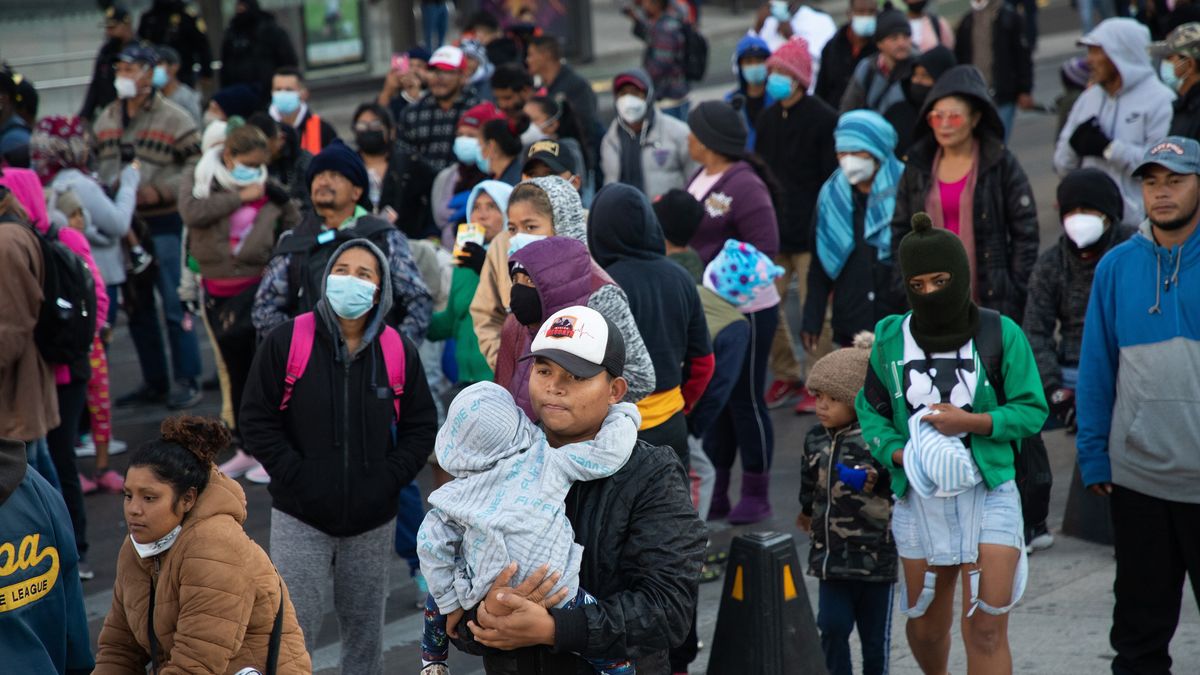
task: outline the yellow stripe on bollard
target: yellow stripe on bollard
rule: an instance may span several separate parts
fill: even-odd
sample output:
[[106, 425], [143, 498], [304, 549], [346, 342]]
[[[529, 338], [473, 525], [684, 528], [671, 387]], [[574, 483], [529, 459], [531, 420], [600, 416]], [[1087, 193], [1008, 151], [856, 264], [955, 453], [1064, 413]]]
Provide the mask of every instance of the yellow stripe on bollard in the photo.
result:
[[791, 571], [790, 565], [785, 564], [782, 571], [783, 577], [783, 582], [784, 600], [789, 601], [795, 599], [797, 596], [796, 588]]
[[743, 579], [743, 566], [737, 565], [733, 585], [731, 591], [731, 597], [736, 600], [740, 601], [744, 600]]

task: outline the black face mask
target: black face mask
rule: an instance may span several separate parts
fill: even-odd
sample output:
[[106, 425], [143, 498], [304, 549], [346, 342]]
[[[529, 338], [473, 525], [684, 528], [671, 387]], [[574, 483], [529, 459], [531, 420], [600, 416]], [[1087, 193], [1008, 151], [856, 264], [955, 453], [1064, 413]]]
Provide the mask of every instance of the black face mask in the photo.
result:
[[361, 131], [355, 133], [357, 147], [364, 153], [375, 155], [384, 153], [387, 148], [387, 138], [382, 130], [372, 130], [368, 131]]
[[912, 2], [906, 0], [905, 4], [911, 12], [918, 14], [922, 13], [928, 3], [928, 0], [920, 0]]
[[910, 81], [907, 88], [907, 91], [910, 103], [915, 107], [919, 109], [922, 107], [932, 87], [926, 85], [913, 83]]
[[539, 293], [536, 288], [520, 284], [514, 284], [511, 291], [510, 300], [510, 308], [514, 317], [521, 324], [527, 326], [539, 326], [543, 320], [543, 310]]

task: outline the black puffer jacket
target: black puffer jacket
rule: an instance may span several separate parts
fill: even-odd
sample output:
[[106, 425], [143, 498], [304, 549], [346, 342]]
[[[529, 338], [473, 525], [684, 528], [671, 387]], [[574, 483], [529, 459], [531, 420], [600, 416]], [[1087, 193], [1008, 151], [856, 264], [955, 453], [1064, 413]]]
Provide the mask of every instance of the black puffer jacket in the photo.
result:
[[[994, 0], [1002, 3], [995, 21], [992, 25], [992, 86], [989, 92], [998, 103], [1013, 103], [1020, 94], [1032, 93], [1033, 85], [1032, 48], [1027, 44], [1024, 21], [1014, 8], [1003, 0]], [[973, 62], [973, 37], [975, 14], [969, 11], [956, 29], [955, 54], [959, 64], [969, 64]]]
[[[969, 99], [984, 116], [975, 132], [980, 145], [973, 209], [977, 294], [983, 307], [997, 310], [1020, 323], [1024, 310], [1029, 278], [1038, 255], [1039, 233], [1035, 200], [1028, 178], [1015, 157], [1003, 144], [1003, 126], [978, 70], [971, 66], [958, 66], [948, 71], [937, 81], [918, 117], [925, 120], [935, 101], [954, 94]], [[937, 186], [932, 167], [939, 148], [928, 125], [919, 124], [914, 134], [914, 143], [905, 160], [906, 166], [897, 189], [897, 201], [892, 224], [893, 259], [897, 260], [900, 241], [911, 229], [910, 219], [914, 213], [925, 210], [926, 195]], [[901, 284], [898, 264], [895, 284]]]
[[1052, 391], [1063, 386], [1062, 367], [1079, 365], [1085, 318], [1096, 267], [1102, 255], [1134, 234], [1134, 228], [1117, 224], [1110, 227], [1099, 242], [1088, 249], [1089, 256], [1086, 260], [1064, 234], [1058, 242], [1039, 256], [1029, 282], [1029, 293], [1024, 317], [1023, 328], [1032, 348], [1045, 391]]
[[[488, 674], [563, 674], [594, 675], [595, 670], [579, 656], [633, 659], [639, 675], [670, 675], [667, 651], [685, 639], [698, 598], [698, 581], [705, 548], [706, 528], [698, 518], [688, 495], [686, 476], [675, 452], [670, 447], [655, 447], [639, 441], [626, 465], [612, 477], [574, 484], [565, 501], [568, 517], [575, 530], [575, 541], [585, 548], [580, 574], [580, 585], [598, 599], [598, 605], [550, 610], [556, 621], [555, 649], [529, 648], [508, 652], [492, 652], [484, 658]], [[476, 643], [456, 641], [459, 648], [474, 654], [486, 651]]]

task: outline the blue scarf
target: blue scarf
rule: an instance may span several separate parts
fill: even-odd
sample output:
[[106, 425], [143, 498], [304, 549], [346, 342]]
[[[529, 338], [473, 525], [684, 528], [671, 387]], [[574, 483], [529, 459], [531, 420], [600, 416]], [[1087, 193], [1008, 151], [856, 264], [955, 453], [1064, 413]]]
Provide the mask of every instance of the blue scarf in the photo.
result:
[[[897, 186], [905, 165], [893, 155], [898, 135], [883, 117], [873, 111], [857, 110], [842, 115], [835, 130], [836, 151], [841, 152], [867, 151], [876, 159], [878, 165], [868, 197], [864, 225], [863, 240], [877, 249], [878, 261], [888, 261], [891, 257], [891, 234], [890, 225], [896, 202]], [[816, 231], [816, 254], [825, 271], [832, 280], [838, 277], [854, 248], [854, 189], [839, 167], [822, 186], [818, 199]]]

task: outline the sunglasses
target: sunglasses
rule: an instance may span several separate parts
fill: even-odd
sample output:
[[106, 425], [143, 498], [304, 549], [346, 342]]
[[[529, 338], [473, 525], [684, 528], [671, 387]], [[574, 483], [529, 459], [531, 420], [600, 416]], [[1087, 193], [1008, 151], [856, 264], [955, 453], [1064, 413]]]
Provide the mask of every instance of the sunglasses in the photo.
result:
[[967, 118], [964, 113], [956, 111], [938, 111], [934, 110], [929, 112], [927, 116], [927, 121], [930, 126], [934, 128], [939, 127], [948, 127], [952, 129], [957, 129], [962, 127], [965, 123]]

